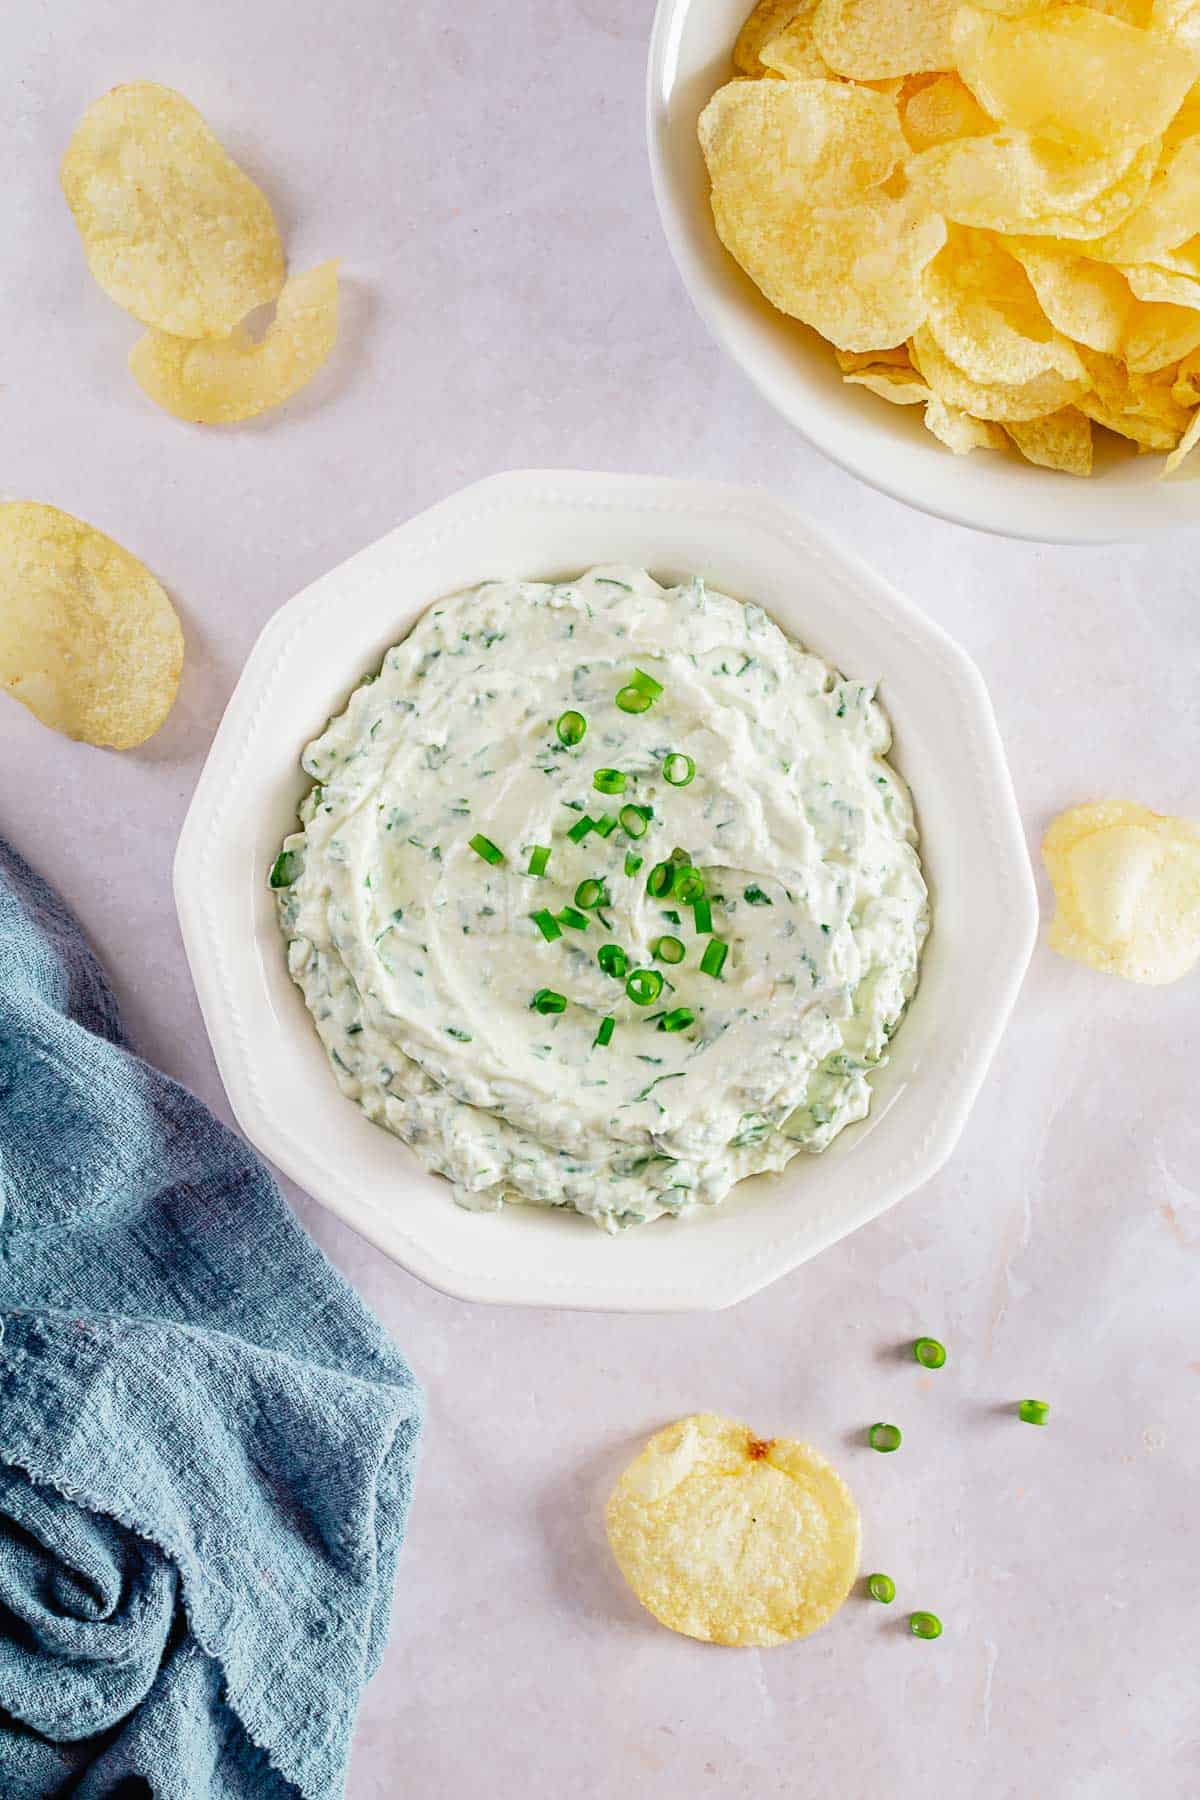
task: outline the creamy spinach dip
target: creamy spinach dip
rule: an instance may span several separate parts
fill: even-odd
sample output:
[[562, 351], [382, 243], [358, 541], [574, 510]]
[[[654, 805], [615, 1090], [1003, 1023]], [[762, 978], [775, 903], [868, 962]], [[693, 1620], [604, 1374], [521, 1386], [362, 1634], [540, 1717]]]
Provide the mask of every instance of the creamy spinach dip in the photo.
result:
[[887, 761], [890, 727], [868, 684], [847, 679], [785, 635], [764, 613], [692, 580], [668, 589], [631, 567], [603, 567], [561, 584], [493, 581], [433, 606], [302, 755], [313, 786], [271, 872], [289, 962], [343, 1091], [449, 1181], [463, 1206], [486, 1209], [517, 1201], [571, 1207], [612, 1229], [718, 1202], [741, 1179], [824, 1148], [870, 1107], [870, 1081], [915, 989], [929, 914], [908, 790]]

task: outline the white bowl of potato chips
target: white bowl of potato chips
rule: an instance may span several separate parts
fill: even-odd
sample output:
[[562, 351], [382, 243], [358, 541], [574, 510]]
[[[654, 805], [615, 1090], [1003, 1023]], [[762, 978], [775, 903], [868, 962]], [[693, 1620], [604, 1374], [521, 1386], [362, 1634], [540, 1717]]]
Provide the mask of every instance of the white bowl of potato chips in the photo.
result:
[[1192, 0], [976, 0], [905, 0], [761, 0], [748, 19], [745, 0], [661, 0], [649, 53], [649, 151], [663, 226], [686, 286], [709, 327], [775, 407], [829, 457], [878, 488], [941, 517], [1010, 535], [1081, 543], [1133, 537], [1200, 521], [1200, 456], [1188, 458], [1200, 430], [1200, 7]]

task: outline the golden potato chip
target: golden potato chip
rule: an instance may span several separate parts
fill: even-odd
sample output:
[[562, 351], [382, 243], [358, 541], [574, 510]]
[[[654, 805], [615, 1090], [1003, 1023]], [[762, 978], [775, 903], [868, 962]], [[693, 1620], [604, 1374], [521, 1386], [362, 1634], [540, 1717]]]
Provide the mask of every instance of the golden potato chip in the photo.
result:
[[834, 75], [817, 50], [813, 37], [813, 7], [809, 6], [792, 19], [780, 32], [766, 42], [760, 52], [760, 60], [764, 67], [789, 79], [831, 79]]
[[907, 174], [914, 190], [924, 194], [931, 208], [960, 224], [1015, 234], [1078, 239], [1098, 238], [1123, 223], [1146, 198], [1159, 160], [1157, 141], [1133, 153], [1096, 156], [1033, 139], [1022, 133], [1004, 131], [936, 145], [912, 157]]
[[1056, 895], [1057, 909], [1048, 934], [1050, 948], [1095, 968], [1137, 982], [1162, 985], [1186, 974], [1200, 958], [1200, 826], [1188, 820], [1161, 816], [1130, 802], [1105, 802], [1074, 807], [1054, 820], [1043, 838], [1042, 853]]
[[275, 318], [260, 342], [253, 341], [241, 327], [225, 341], [198, 341], [153, 331], [142, 337], [130, 352], [129, 367], [144, 392], [158, 405], [178, 418], [202, 424], [228, 424], [245, 420], [288, 400], [314, 377], [335, 347], [338, 318], [337, 262], [331, 261], [288, 280], [278, 300]]
[[928, 303], [927, 329], [947, 357], [976, 382], [1017, 385], [1050, 370], [1070, 380], [1083, 381], [1085, 371], [1073, 346], [1048, 320], [1024, 269], [994, 238], [985, 233], [953, 227], [944, 247], [926, 270], [925, 284]]
[[1120, 354], [1132, 305], [1128, 283], [1116, 268], [1075, 253], [1072, 247], [1043, 240], [1008, 240], [1006, 246], [1022, 264], [1045, 315], [1057, 329], [1079, 343], [1110, 356]]
[[977, 418], [959, 408], [948, 404], [935, 395], [929, 399], [925, 409], [924, 422], [928, 430], [956, 454], [968, 454], [977, 449], [1004, 449], [1006, 441], [1002, 429], [991, 422]]
[[879, 365], [886, 365], [910, 369], [911, 363], [907, 346], [902, 344], [891, 348], [860, 351], [847, 351], [835, 348], [833, 354], [842, 372], [848, 374]]
[[1167, 457], [1163, 471], [1163, 476], [1171, 476], [1190, 455], [1200, 437], [1200, 408], [1193, 415], [1189, 424], [1176, 447]]
[[1106, 227], [1104, 234], [1096, 234], [1079, 246], [1088, 255], [1118, 264], [1162, 263], [1165, 255], [1195, 236], [1200, 215], [1200, 137], [1189, 137], [1164, 154], [1143, 198], [1117, 225]]
[[1164, 302], [1200, 310], [1200, 279], [1193, 275], [1144, 264], [1132, 265], [1117, 265], [1133, 293], [1138, 299], [1151, 302]]
[[1092, 429], [1091, 420], [1074, 407], [1067, 407], [1042, 419], [1023, 422], [1011, 422], [1003, 428], [1026, 460], [1037, 465], [1081, 477], [1091, 476], [1093, 461]]
[[983, 109], [1012, 128], [1072, 148], [1102, 154], [1136, 149], [1160, 136], [1200, 72], [1200, 58], [1161, 36], [1137, 30], [1118, 19], [1084, 6], [1064, 4], [1018, 19], [993, 18], [963, 6], [953, 24], [953, 63]]
[[883, 365], [873, 365], [860, 371], [844, 374], [843, 379], [847, 384], [863, 386], [894, 404], [906, 405], [927, 402], [933, 398], [931, 391], [921, 376], [914, 369]]
[[739, 72], [748, 76], [761, 76], [765, 70], [760, 58], [761, 48], [800, 14], [813, 12], [817, 0], [759, 0], [742, 25], [733, 50], [733, 64]]
[[61, 183], [81, 236], [90, 271], [109, 296], [146, 325], [184, 337], [225, 337], [253, 309], [276, 298], [284, 282], [284, 261], [279, 235], [266, 198], [225, 152], [195, 108], [178, 93], [147, 81], [115, 88], [88, 108], [61, 161]]
[[1132, 375], [1155, 373], [1175, 364], [1200, 346], [1200, 314], [1192, 309], [1169, 304], [1148, 303], [1133, 300], [1121, 356]]
[[716, 196], [719, 188], [726, 213], [793, 215], [799, 210], [852, 205], [882, 184], [907, 154], [894, 100], [843, 83], [800, 83], [734, 80], [717, 91], [701, 114], [698, 131]]
[[135, 557], [103, 533], [53, 506], [22, 501], [0, 504], [0, 685], [52, 729], [89, 743], [123, 749], [139, 745], [162, 725], [175, 699], [183, 660], [183, 640], [179, 621], [162, 587]]
[[1088, 373], [1090, 389], [1074, 403], [1091, 419], [1148, 450], [1174, 450], [1190, 421], [1190, 409], [1179, 404], [1172, 392], [1172, 375], [1132, 374], [1121, 361], [1081, 348], [1081, 356]]
[[1192, 355], [1182, 360], [1172, 385], [1172, 396], [1178, 405], [1186, 409], [1200, 405], [1200, 355]]
[[839, 74], [863, 81], [953, 68], [951, 26], [960, 0], [820, 0], [813, 23], [816, 46], [827, 64]]
[[1150, 15], [1150, 24], [1153, 29], [1192, 49], [1200, 48], [1200, 6], [1196, 0], [1151, 0]]
[[961, 138], [992, 133], [996, 128], [996, 121], [981, 109], [970, 91], [955, 73], [940, 75], [909, 92], [901, 103], [902, 129], [911, 148], [917, 152]]
[[980, 419], [1008, 423], [1043, 417], [1075, 402], [1087, 389], [1087, 377], [1073, 381], [1053, 371], [1041, 373], [1020, 384], [978, 383], [952, 362], [926, 327], [915, 332], [911, 344], [913, 360], [935, 394], [947, 404]]
[[760, 1440], [745, 1427], [708, 1413], [684, 1418], [656, 1433], [619, 1479], [607, 1503], [606, 1520], [609, 1541], [621, 1573], [641, 1603], [667, 1628], [704, 1641], [737, 1646], [772, 1646], [807, 1636], [832, 1617], [846, 1599], [857, 1573], [860, 1550], [860, 1517], [848, 1488], [826, 1460], [808, 1445], [786, 1439]]

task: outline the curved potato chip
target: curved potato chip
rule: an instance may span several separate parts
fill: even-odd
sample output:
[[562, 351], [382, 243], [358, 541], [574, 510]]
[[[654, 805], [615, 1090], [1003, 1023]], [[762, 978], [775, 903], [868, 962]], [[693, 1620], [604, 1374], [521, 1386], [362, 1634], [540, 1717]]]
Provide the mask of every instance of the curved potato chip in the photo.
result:
[[267, 198], [228, 156], [195, 108], [180, 94], [151, 82], [121, 85], [92, 104], [77, 127], [61, 162], [61, 183], [81, 236], [90, 270], [107, 295], [145, 324], [183, 337], [225, 337], [253, 309], [278, 297], [286, 273], [280, 239]]
[[337, 262], [332, 261], [288, 280], [278, 300], [275, 318], [260, 342], [254, 342], [241, 328], [224, 341], [199, 341], [150, 331], [135, 344], [129, 356], [129, 367], [148, 398], [176, 417], [203, 425], [241, 422], [288, 400], [310, 380], [328, 358], [336, 342], [338, 317]]
[[1032, 139], [1024, 134], [1004, 131], [937, 145], [912, 157], [907, 170], [911, 187], [925, 195], [931, 207], [957, 223], [1014, 234], [1086, 239], [1106, 234], [1126, 220], [1147, 197], [1159, 158], [1157, 141], [1131, 154], [1097, 157]]
[[923, 378], [912, 368], [900, 368], [883, 365], [874, 365], [860, 371], [845, 374], [842, 379], [849, 384], [862, 386], [894, 404], [906, 405], [927, 402], [933, 397]]
[[956, 454], [968, 454], [977, 449], [1003, 449], [1006, 441], [1002, 429], [991, 422], [977, 418], [958, 407], [947, 404], [934, 394], [925, 406], [924, 421], [927, 429]]
[[1150, 302], [1163, 302], [1200, 310], [1200, 277], [1145, 264], [1133, 265], [1111, 265], [1118, 267], [1136, 298]]
[[953, 68], [951, 26], [960, 0], [820, 0], [813, 23], [816, 46], [829, 67], [839, 74], [863, 81]]
[[1090, 389], [1074, 402], [1089, 418], [1149, 450], [1173, 450], [1190, 423], [1190, 408], [1180, 405], [1172, 392], [1172, 377], [1131, 373], [1121, 361], [1081, 348], [1081, 356], [1089, 375]]
[[955, 73], [937, 75], [933, 80], [913, 90], [901, 102], [902, 129], [913, 151], [921, 151], [936, 145], [967, 137], [987, 134], [996, 130], [996, 121], [981, 109], [969, 90]]
[[977, 383], [947, 357], [930, 331], [923, 327], [914, 334], [911, 345], [914, 362], [936, 395], [949, 406], [970, 414], [976, 419], [1004, 423], [1025, 421], [1045, 416], [1077, 401], [1087, 388], [1087, 379], [1072, 381], [1050, 370], [1019, 384]]
[[927, 328], [947, 357], [973, 380], [983, 383], [1019, 384], [1050, 370], [1070, 380], [1084, 380], [1084, 369], [1072, 344], [1049, 323], [1023, 266], [988, 234], [954, 227], [941, 251], [926, 270]]
[[762, 1441], [740, 1425], [708, 1413], [684, 1418], [656, 1433], [618, 1480], [605, 1510], [608, 1539], [623, 1577], [643, 1605], [667, 1628], [704, 1641], [737, 1646], [772, 1646], [806, 1636], [827, 1621], [843, 1604], [856, 1576], [860, 1551], [860, 1517], [848, 1488], [826, 1460], [808, 1445], [784, 1439]]
[[1189, 409], [1200, 404], [1200, 356], [1192, 355], [1182, 360], [1172, 385], [1172, 396], [1180, 406]]
[[1011, 127], [1068, 147], [1100, 153], [1131, 151], [1160, 136], [1200, 72], [1200, 59], [1179, 45], [1085, 6], [1065, 4], [1018, 19], [990, 18], [964, 6], [954, 18], [953, 59], [963, 80], [986, 111]]
[[1149, 303], [1133, 300], [1121, 354], [1131, 375], [1151, 374], [1176, 364], [1200, 346], [1200, 312], [1171, 304]]
[[1068, 407], [1039, 420], [1010, 423], [1003, 428], [1026, 460], [1037, 465], [1081, 477], [1091, 476], [1093, 463], [1092, 422], [1076, 408]]
[[903, 369], [912, 367], [907, 345], [902, 344], [891, 348], [860, 351], [847, 351], [835, 348], [834, 355], [840, 369], [846, 374], [856, 372], [879, 365], [886, 365]]
[[719, 186], [726, 213], [752, 214], [851, 205], [882, 184], [907, 154], [893, 99], [837, 82], [782, 82], [734, 80], [718, 90], [699, 116], [699, 135], [716, 198]]
[[1006, 245], [1025, 270], [1042, 309], [1051, 323], [1068, 337], [1096, 351], [1115, 356], [1121, 352], [1133, 299], [1122, 274], [1110, 265], [1076, 254], [1072, 248], [1040, 240], [1008, 240]]
[[817, 0], [758, 0], [742, 26], [734, 46], [733, 57], [734, 68], [746, 76], [761, 76], [765, 70], [760, 58], [761, 48], [799, 15], [813, 10]]
[[1153, 29], [1192, 49], [1200, 48], [1200, 5], [1197, 0], [1152, 0], [1150, 16], [1150, 23]]
[[813, 39], [812, 10], [809, 6], [788, 23], [781, 32], [769, 39], [760, 52], [760, 60], [765, 68], [780, 74], [789, 79], [834, 79], [833, 74], [817, 49]]
[[1172, 475], [1190, 455], [1200, 437], [1200, 408], [1198, 408], [1175, 449], [1168, 455], [1162, 473], [1163, 477]]
[[50, 728], [88, 743], [124, 749], [140, 744], [160, 727], [174, 703], [184, 656], [180, 621], [160, 585], [138, 559], [99, 530], [52, 506], [23, 501], [0, 503], [0, 685]]
[[1096, 234], [1079, 247], [1088, 255], [1117, 264], [1161, 262], [1167, 253], [1194, 238], [1200, 225], [1200, 137], [1190, 137], [1165, 154], [1143, 198], [1118, 225], [1108, 227], [1103, 235]]
[[1072, 808], [1054, 820], [1043, 838], [1042, 853], [1055, 892], [1057, 909], [1048, 934], [1050, 948], [1102, 971], [1141, 983], [1162, 984], [1186, 975], [1200, 957], [1200, 826], [1190, 821], [1158, 815], [1132, 802], [1102, 802]]

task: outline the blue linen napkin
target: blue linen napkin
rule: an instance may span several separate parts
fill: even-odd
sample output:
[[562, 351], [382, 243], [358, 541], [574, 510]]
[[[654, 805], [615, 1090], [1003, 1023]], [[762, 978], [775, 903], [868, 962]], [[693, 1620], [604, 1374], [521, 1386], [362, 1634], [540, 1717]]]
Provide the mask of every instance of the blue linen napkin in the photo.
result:
[[421, 1395], [405, 1362], [360, 1302], [297, 1225], [265, 1168], [192, 1096], [129, 1051], [103, 974], [64, 905], [0, 839], [0, 1792], [5, 1800], [42, 1800], [66, 1792], [85, 1800], [226, 1800], [339, 1796], [360, 1690], [382, 1654], [420, 1427]]

